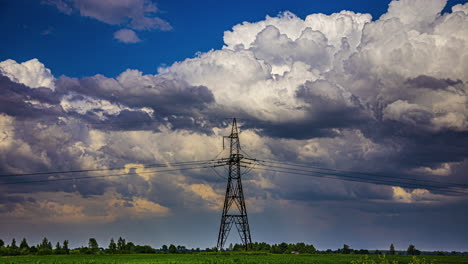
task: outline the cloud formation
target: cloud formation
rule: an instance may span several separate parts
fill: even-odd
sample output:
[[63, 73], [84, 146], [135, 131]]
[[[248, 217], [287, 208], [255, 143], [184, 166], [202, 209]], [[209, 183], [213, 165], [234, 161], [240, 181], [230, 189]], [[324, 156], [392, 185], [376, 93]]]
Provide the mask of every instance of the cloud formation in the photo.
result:
[[55, 88], [54, 81], [55, 79], [52, 74], [50, 69], [46, 68], [43, 64], [36, 59], [32, 59], [28, 61], [22, 63], [18, 63], [15, 61], [10, 59], [5, 61], [0, 62], [0, 73], [15, 82], [23, 84], [32, 88], [46, 87], [52, 90], [56, 89]]
[[[390, 2], [388, 13], [373, 21], [371, 15], [344, 11], [330, 15], [312, 14], [302, 19], [288, 12], [253, 23], [244, 22], [224, 33], [224, 47], [160, 68], [157, 74], [146, 74], [134, 69], [128, 69], [115, 78], [98, 75], [77, 79], [64, 76], [55, 79], [47, 68], [35, 59], [21, 64], [9, 60], [0, 63], [1, 75], [0, 156], [2, 174], [58, 169], [101, 168], [126, 165], [138, 171], [145, 170], [143, 164], [209, 159], [221, 151], [220, 136], [228, 134], [229, 122], [226, 117], [241, 117], [241, 140], [245, 151], [258, 158], [311, 163], [337, 168], [372, 172], [396, 176], [409, 175], [422, 179], [467, 183], [468, 147], [468, 4], [453, 6], [452, 12], [441, 14], [445, 1], [417, 1], [402, 0]], [[249, 205], [255, 213], [279, 215], [275, 208], [291, 208], [299, 215], [310, 209], [323, 220], [309, 219], [330, 229], [339, 228], [338, 219], [348, 212], [351, 226], [362, 226], [363, 221], [374, 227], [381, 221], [398, 215], [395, 221], [401, 223], [408, 219], [399, 216], [402, 212], [427, 214], [466, 204], [462, 197], [429, 190], [370, 185], [321, 179], [292, 178], [278, 173], [254, 172], [245, 181]], [[9, 198], [3, 201], [3, 211], [13, 218], [23, 206], [36, 203], [26, 199], [24, 193], [38, 193], [42, 202], [47, 203], [46, 193], [65, 192], [84, 200], [114, 197], [119, 201], [125, 200], [137, 209], [124, 211], [143, 218], [188, 208], [209, 212], [218, 210], [225, 183], [216, 180], [216, 175], [196, 171], [192, 173], [176, 172], [96, 181], [86, 184], [45, 186], [27, 185], [4, 190]], [[158, 10], [150, 1], [136, 1], [126, 5], [127, 1], [115, 1], [111, 8], [103, 10], [104, 2], [75, 0], [72, 5], [82, 14], [110, 24], [123, 24], [135, 30], [161, 28], [152, 14]], [[60, 212], [81, 212], [79, 208], [67, 208], [53, 204]], [[112, 204], [99, 204], [112, 213]], [[451, 217], [447, 217], [443, 222], [450, 226]], [[460, 217], [455, 211], [445, 212]], [[421, 226], [434, 226], [429, 221]]]
[[114, 38], [124, 43], [136, 43], [141, 42], [141, 41], [133, 30], [127, 29], [123, 29], [116, 31], [114, 34]]
[[173, 29], [170, 23], [155, 15], [160, 11], [152, 0], [133, 0], [135, 1], [122, 0], [42, 0], [43, 4], [54, 6], [61, 12], [68, 15], [72, 14], [74, 10], [77, 10], [81, 16], [92, 18], [107, 24], [127, 27], [131, 29], [120, 29], [114, 33], [114, 38], [124, 43], [135, 43], [141, 41], [133, 30], [154, 30], [169, 31]]

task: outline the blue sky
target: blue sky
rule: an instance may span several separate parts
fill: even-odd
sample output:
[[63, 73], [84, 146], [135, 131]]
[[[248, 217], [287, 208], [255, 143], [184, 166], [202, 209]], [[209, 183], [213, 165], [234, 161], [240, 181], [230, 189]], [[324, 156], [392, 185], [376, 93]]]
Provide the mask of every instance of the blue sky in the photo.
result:
[[[272, 243], [304, 241], [322, 249], [343, 247], [344, 242], [354, 248], [387, 249], [391, 242], [401, 251], [411, 244], [422, 250], [467, 250], [468, 244], [467, 209], [466, 189], [448, 183], [468, 184], [468, 111], [468, 3], [459, 0], [331, 1], [243, 1], [57, 0], [0, 0], [0, 22], [5, 36], [0, 44], [0, 175], [49, 171], [83, 170], [122, 167], [135, 170], [137, 174], [111, 179], [78, 180], [39, 184], [32, 183], [8, 185], [13, 179], [4, 176], [0, 182], [0, 238], [9, 241], [26, 237], [36, 244], [46, 235], [53, 241], [70, 239], [72, 247], [83, 245], [89, 237], [96, 237], [103, 246], [113, 237], [124, 236], [137, 243], [158, 246], [171, 243], [203, 248], [215, 245], [226, 182], [210, 171], [179, 171], [145, 174], [145, 164], [211, 159], [222, 150], [221, 138], [230, 132], [225, 117], [240, 117], [242, 149], [253, 157], [391, 176], [396, 183], [389, 186], [297, 176], [269, 171], [253, 171], [243, 180], [253, 240]], [[403, 176], [422, 182], [429, 180], [449, 185], [444, 192], [427, 186], [412, 187], [397, 181]], [[30, 181], [50, 175], [23, 177]], [[227, 242], [237, 241], [234, 233]]]
[[[138, 32], [142, 42], [134, 44], [126, 44], [116, 41], [112, 36], [121, 26], [107, 24], [92, 18], [80, 16], [76, 10], [70, 16], [60, 12], [53, 6], [41, 4], [41, 1], [27, 0], [2, 0], [0, 4], [0, 21], [8, 37], [6, 42], [0, 44], [0, 60], [11, 59], [22, 61], [37, 58], [53, 70], [54, 75], [66, 75], [72, 77], [83, 77], [100, 73], [113, 78], [128, 68], [138, 69], [146, 73], [156, 73], [157, 68], [162, 65], [167, 65], [195, 56], [196, 52], [203, 52], [223, 47], [223, 32], [244, 21], [253, 22], [264, 19], [266, 15], [275, 16], [282, 11], [290, 11], [302, 18], [309, 14], [316, 13], [329, 14], [343, 10], [351, 10], [355, 12], [369, 13], [376, 19], [387, 10], [389, 1], [356, 1], [346, 0], [321, 2], [296, 0], [284, 1], [250, 1], [244, 0], [232, 2], [222, 1], [157, 1], [156, 3], [160, 10], [157, 15], [170, 23], [174, 29], [170, 31], [161, 31], [155, 30]], [[445, 11], [455, 4], [465, 2], [460, 0], [449, 0]]]

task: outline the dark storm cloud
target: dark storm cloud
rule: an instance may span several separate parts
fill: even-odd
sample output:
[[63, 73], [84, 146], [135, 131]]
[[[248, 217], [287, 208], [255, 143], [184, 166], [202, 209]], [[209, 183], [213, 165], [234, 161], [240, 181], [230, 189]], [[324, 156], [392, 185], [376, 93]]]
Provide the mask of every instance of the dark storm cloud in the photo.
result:
[[338, 136], [337, 129], [350, 129], [359, 128], [374, 120], [355, 95], [346, 99], [339, 88], [325, 81], [319, 81], [313, 82], [307, 81], [298, 87], [295, 94], [296, 99], [304, 104], [294, 110], [299, 110], [304, 112], [305, 117], [300, 119], [294, 119], [282, 121], [265, 121], [258, 119], [254, 116], [249, 116], [243, 120], [245, 128], [254, 128], [261, 129], [262, 135], [278, 138], [301, 139], [301, 140], [308, 139], [326, 137], [334, 137]]
[[[311, 120], [310, 122], [290, 122], [272, 123], [274, 124], [263, 123], [257, 124], [251, 127], [262, 129], [262, 135], [277, 138], [283, 138], [303, 140], [307, 139], [325, 137], [333, 137], [338, 134], [330, 128], [325, 127], [325, 128], [316, 123]], [[328, 126], [328, 124], [325, 125]]]
[[62, 91], [74, 91], [85, 95], [92, 96], [123, 104], [132, 107], [150, 107], [167, 115], [184, 112], [188, 114], [194, 109], [202, 109], [206, 105], [214, 102], [214, 98], [212, 93], [207, 87], [201, 86], [191, 86], [181, 81], [168, 80], [162, 77], [153, 77], [150, 83], [146, 85], [138, 83], [138, 79], [134, 80], [136, 85], [127, 84], [123, 84], [114, 79], [107, 78], [101, 75], [97, 75], [79, 80], [62, 76], [57, 82], [58, 89]]
[[458, 84], [464, 84], [461, 80], [441, 79], [436, 78], [431, 76], [424, 75], [420, 75], [419, 77], [413, 78], [408, 79], [406, 82], [410, 87], [418, 87], [434, 89], [444, 89], [450, 86], [454, 86]]
[[[9, 78], [0, 74], [0, 112], [16, 118], [12, 124], [3, 126], [4, 134], [1, 141], [12, 141], [13, 148], [0, 154], [1, 165], [0, 174], [4, 175], [20, 173], [53, 171], [75, 169], [80, 167], [79, 163], [75, 156], [64, 150], [69, 146], [87, 137], [88, 133], [86, 123], [94, 119], [89, 115], [67, 114], [60, 105], [61, 99], [65, 92], [57, 92], [47, 88], [31, 88], [25, 85], [11, 81]], [[28, 193], [42, 191], [56, 192], [60, 191], [71, 192], [77, 191], [84, 195], [94, 195], [103, 193], [109, 184], [102, 180], [88, 181], [84, 184], [80, 181], [65, 181], [52, 184], [46, 183], [27, 183], [4, 185], [9, 193]], [[50, 175], [42, 176], [10, 177], [2, 177], [2, 183], [39, 181], [49, 179]], [[137, 113], [121, 111], [119, 120], [126, 120], [143, 115]], [[80, 177], [86, 176], [86, 174], [55, 175], [54, 178]], [[84, 121], [84, 124], [79, 121], [59, 121], [60, 117], [67, 118], [75, 118]], [[50, 163], [39, 157], [46, 155]], [[1, 200], [2, 205], [7, 203]], [[29, 147], [24, 148], [25, 144]]]
[[204, 110], [209, 105], [214, 103], [214, 98], [212, 93], [206, 86], [191, 86], [185, 82], [176, 80], [171, 80], [156, 76], [152, 77], [135, 75], [133, 70], [121, 74], [127, 78], [117, 79], [107, 78], [101, 75], [84, 78], [80, 80], [70, 78], [63, 76], [57, 81], [57, 88], [60, 92], [64, 93], [72, 91], [84, 95], [107, 100], [111, 102], [134, 108], [147, 107], [154, 110], [154, 118], [150, 118], [146, 115], [142, 113], [131, 113], [127, 111], [123, 111], [117, 116], [108, 117], [106, 120], [90, 120], [94, 123], [102, 124], [98, 127], [104, 128], [108, 124], [110, 124], [109, 128], [120, 129], [156, 128], [160, 124], [170, 124], [172, 129], [184, 129], [199, 130], [205, 133], [209, 133], [209, 128], [203, 129], [195, 120], [206, 119], [199, 112]]
[[414, 138], [407, 138], [401, 146], [404, 146], [400, 154], [400, 159], [397, 161], [404, 166], [406, 165], [413, 166], [430, 166], [434, 164], [445, 162], [459, 162], [464, 160], [468, 155], [468, 132], [444, 131], [445, 132], [420, 134]]
[[[330, 191], [334, 189], [331, 184], [337, 184], [337, 182], [332, 180], [310, 180], [315, 183], [303, 185], [303, 188], [297, 187], [293, 188], [297, 191], [292, 192], [288, 191], [277, 193], [279, 199], [282, 199], [307, 202], [308, 201], [318, 202], [321, 201], [369, 201], [374, 199], [377, 200], [388, 200], [392, 198], [392, 192], [387, 188], [380, 188], [375, 186], [355, 184], [350, 188], [346, 190]], [[329, 185], [325, 188], [315, 186], [324, 184], [322, 185]]]
[[430, 125], [429, 117], [433, 114], [427, 112], [407, 113], [410, 116], [406, 116], [415, 122], [409, 124], [405, 122], [389, 120], [375, 120], [365, 125], [358, 127], [364, 134], [375, 142], [391, 146], [398, 146], [398, 151], [392, 153], [388, 153], [387, 162], [391, 162], [395, 166], [401, 169], [407, 169], [421, 166], [434, 167], [438, 167], [438, 164], [446, 162], [460, 162], [468, 157], [468, 132], [464, 131], [456, 131], [448, 129], [438, 130], [427, 129]]
[[[45, 88], [30, 88], [25, 85], [14, 82], [0, 73], [0, 112], [21, 118], [41, 118], [54, 117], [61, 113], [61, 107], [56, 105], [60, 103], [60, 99], [51, 89]], [[51, 107], [36, 107], [32, 101], [36, 101], [42, 103], [49, 104]]]

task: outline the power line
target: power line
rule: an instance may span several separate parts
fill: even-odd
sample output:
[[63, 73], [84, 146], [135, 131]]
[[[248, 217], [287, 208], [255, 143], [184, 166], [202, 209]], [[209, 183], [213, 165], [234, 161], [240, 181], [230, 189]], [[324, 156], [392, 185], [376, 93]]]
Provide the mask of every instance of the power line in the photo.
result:
[[[173, 119], [182, 118], [191, 118], [195, 120], [205, 120], [219, 122], [225, 122], [228, 120], [232, 120], [232, 117], [222, 116], [215, 115], [207, 113], [209, 115], [201, 116], [197, 116], [189, 115], [183, 112], [168, 112], [163, 115], [159, 114], [155, 114], [157, 118], [175, 118]], [[50, 125], [58, 125], [65, 126], [71, 124], [66, 122], [70, 120], [77, 121], [84, 121], [80, 118], [72, 118], [74, 119], [60, 120], [51, 120], [47, 121], [41, 120], [13, 120], [14, 124], [4, 124], [0, 125], [0, 127], [11, 127], [16, 128], [20, 126], [24, 127], [28, 126], [41, 124]], [[123, 124], [148, 124], [148, 125], [165, 122], [167, 120], [157, 119], [153, 117], [145, 120], [131, 121], [122, 121], [107, 119], [109, 120], [102, 120], [99, 122], [87, 122], [83, 124], [86, 126], [90, 125], [103, 126]], [[244, 120], [248, 120], [252, 121], [252, 119], [242, 118], [240, 119]], [[162, 113], [159, 110], [158, 113]]]
[[[282, 168], [287, 170], [280, 170], [264, 168], [257, 168], [252, 169], [266, 171], [283, 173], [300, 175], [303, 176], [323, 178], [348, 181], [354, 182], [358, 182], [372, 184], [391, 186], [395, 186], [395, 184], [391, 184], [386, 181], [369, 179], [366, 180], [357, 178], [338, 178], [339, 177], [346, 177], [342, 175], [336, 174], [336, 175], [324, 173], [313, 171], [303, 171], [309, 173], [303, 173], [291, 171], [285, 168]], [[406, 183], [399, 183], [400, 186], [408, 188], [418, 188], [418, 187], [430, 190], [434, 190], [435, 189], [434, 188], [418, 186], [415, 184], [411, 184], [412, 186]], [[440, 188], [435, 190], [435, 191], [450, 193], [459, 194], [468, 194], [468, 193], [455, 191], [448, 189], [444, 189], [444, 187], [440, 187]], [[259, 165], [262, 166], [269, 167], [264, 165]], [[320, 175], [314, 175], [318, 173]], [[335, 177], [329, 177], [333, 175]], [[347, 177], [351, 176], [346, 176]]]
[[[8, 174], [0, 175], [0, 178], [13, 177], [36, 176], [48, 175], [61, 174], [78, 173], [106, 171], [121, 170], [127, 167], [114, 167], [116, 168], [94, 169], [75, 170], [61, 171], [39, 172], [26, 173], [20, 174]], [[192, 161], [180, 162], [153, 164], [140, 164], [146, 167], [144, 168], [159, 167], [182, 166], [195, 165], [199, 165], [211, 163], [218, 161], [215, 159], [211, 160]]]
[[372, 173], [359, 171], [344, 170], [338, 169], [328, 168], [310, 165], [298, 164], [282, 162], [278, 161], [266, 160], [253, 159], [247, 158], [248, 159], [265, 163], [279, 164], [283, 165], [299, 167], [330, 171], [336, 172], [356, 174], [368, 176], [387, 178], [395, 179], [399, 179], [412, 181], [419, 182], [428, 182], [447, 185], [451, 185], [460, 187], [464, 188], [468, 188], [468, 184], [457, 183], [449, 182], [444, 182], [426, 179], [424, 180], [398, 176], [391, 176]]
[[[226, 180], [228, 179], [222, 176], [222, 175], [218, 173], [214, 167], [210, 167], [215, 173], [216, 176], [224, 180]], [[225, 165], [221, 165], [219, 166], [223, 166]]]
[[0, 185], [26, 184], [33, 183], [55, 182], [60, 181], [78, 180], [83, 179], [95, 179], [97, 178], [116, 177], [132, 175], [148, 174], [151, 173], [162, 172], [179, 171], [188, 170], [201, 169], [213, 167], [222, 166], [223, 165], [212, 165], [208, 166], [193, 167], [185, 168], [181, 168], [165, 170], [157, 170], [135, 173], [137, 172], [131, 172], [122, 174], [104, 175], [91, 176], [75, 177], [67, 178], [53, 179], [26, 181], [6, 182], [0, 183]]
[[259, 165], [261, 166], [277, 168], [305, 172], [312, 172], [325, 175], [329, 175], [333, 176], [342, 177], [352, 178], [366, 180], [384, 182], [382, 183], [399, 184], [403, 184], [414, 187], [432, 188], [445, 189], [450, 188], [448, 187], [438, 186], [432, 185], [418, 184], [401, 182], [397, 181], [386, 180], [376, 179], [367, 178], [363, 177], [346, 175], [341, 174], [324, 172], [303, 170], [292, 168], [287, 168], [278, 166], [268, 165], [269, 166], [263, 165]]

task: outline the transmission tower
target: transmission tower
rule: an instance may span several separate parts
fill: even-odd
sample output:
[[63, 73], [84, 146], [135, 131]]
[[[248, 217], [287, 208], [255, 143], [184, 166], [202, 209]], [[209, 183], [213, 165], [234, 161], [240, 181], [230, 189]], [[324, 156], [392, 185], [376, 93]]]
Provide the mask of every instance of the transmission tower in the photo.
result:
[[223, 146], [224, 144], [224, 138], [229, 138], [230, 142], [230, 156], [226, 159], [228, 167], [228, 180], [225, 197], [218, 238], [217, 247], [219, 250], [223, 248], [232, 227], [235, 224], [243, 244], [247, 251], [250, 247], [252, 242], [250, 232], [242, 185], [241, 178], [241, 160], [244, 156], [238, 152], [241, 150], [236, 119], [234, 117], [230, 136], [223, 137]]

